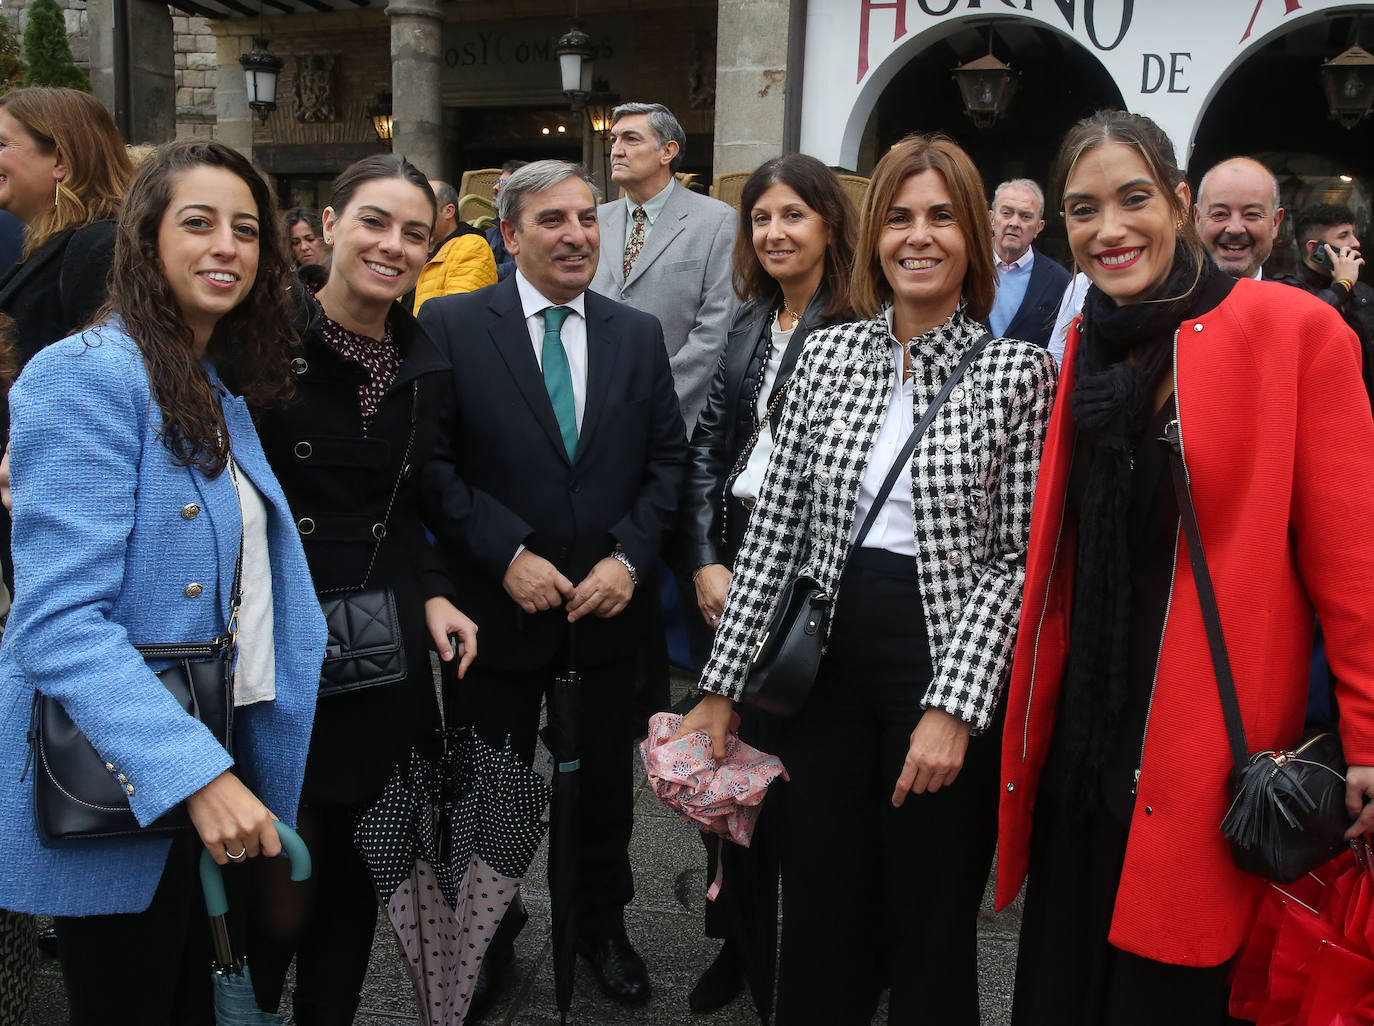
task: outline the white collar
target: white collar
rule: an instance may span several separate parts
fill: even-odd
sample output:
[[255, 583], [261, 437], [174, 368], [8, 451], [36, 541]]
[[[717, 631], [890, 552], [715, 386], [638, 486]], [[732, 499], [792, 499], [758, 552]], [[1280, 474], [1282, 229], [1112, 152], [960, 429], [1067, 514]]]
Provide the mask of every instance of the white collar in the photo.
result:
[[585, 291], [566, 303], [556, 303], [543, 296], [517, 267], [515, 278], [524, 316], [527, 319], [551, 307], [558, 306], [565, 306], [573, 310], [585, 320]]

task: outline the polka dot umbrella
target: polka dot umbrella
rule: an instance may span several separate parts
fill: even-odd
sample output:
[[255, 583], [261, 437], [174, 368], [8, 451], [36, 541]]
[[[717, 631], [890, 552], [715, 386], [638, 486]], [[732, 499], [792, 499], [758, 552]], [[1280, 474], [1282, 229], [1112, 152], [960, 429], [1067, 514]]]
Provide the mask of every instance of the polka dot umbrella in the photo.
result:
[[354, 835], [404, 956], [415, 989], [423, 1026], [456, 1026], [464, 1021], [481, 964], [497, 926], [514, 898], [544, 833], [543, 812], [549, 801], [549, 785], [508, 749], [496, 750], [465, 729], [449, 735], [443, 755], [436, 761], [415, 751], [397, 769], [377, 802], [361, 816]]

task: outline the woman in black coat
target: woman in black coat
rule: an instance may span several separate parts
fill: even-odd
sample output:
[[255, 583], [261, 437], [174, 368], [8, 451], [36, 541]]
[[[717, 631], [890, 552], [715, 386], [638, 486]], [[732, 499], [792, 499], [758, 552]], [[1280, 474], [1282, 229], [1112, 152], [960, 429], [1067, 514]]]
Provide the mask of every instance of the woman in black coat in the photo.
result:
[[[812, 328], [848, 319], [847, 282], [853, 259], [856, 216], [835, 175], [814, 157], [791, 155], [767, 161], [754, 172], [743, 189], [733, 258], [735, 290], [744, 303], [734, 321], [707, 402], [692, 436], [684, 487], [680, 533], [684, 570], [694, 581], [699, 612], [711, 630], [717, 626], [744, 531], [767, 464], [787, 385]], [[733, 909], [751, 929], [776, 920], [776, 859], [765, 815], [749, 849], [729, 848], [722, 892], [707, 908], [706, 935], [726, 939], [718, 956], [688, 996], [692, 1011], [705, 1014], [722, 1006], [738, 992], [748, 959], [759, 960], [765, 981], [771, 979], [773, 930], [766, 930], [758, 942], [740, 941], [732, 928]], [[768, 748], [768, 725], [763, 714], [750, 713], [740, 729], [754, 744]], [[708, 877], [716, 876], [717, 840], [705, 837], [708, 852]]]
[[[436, 744], [440, 720], [429, 653], [432, 646], [445, 661], [458, 657], [460, 677], [475, 654], [475, 627], [445, 597], [452, 589], [426, 536], [420, 509], [420, 473], [447, 398], [448, 363], [396, 299], [412, 288], [427, 255], [435, 212], [433, 194], [423, 174], [401, 157], [381, 155], [357, 162], [339, 177], [324, 217], [326, 240], [334, 245], [332, 268], [302, 267], [293, 288], [301, 301], [300, 346], [291, 363], [298, 399], [285, 410], [264, 411], [259, 426], [262, 443], [294, 514], [320, 598], [364, 586], [390, 588], [395, 597], [409, 674], [401, 681], [341, 694], [321, 694], [306, 767], [299, 828], [313, 855], [315, 873], [307, 886], [289, 883], [282, 865], [255, 872], [256, 909], [249, 946], [260, 1007], [276, 1009], [290, 958], [297, 957], [294, 1013], [299, 1026], [351, 1024], [368, 962], [378, 906], [370, 876], [351, 839], [357, 815], [379, 795], [396, 765], [413, 748]], [[450, 649], [450, 634], [459, 636], [458, 654]]]
[[133, 169], [111, 115], [91, 95], [68, 88], [30, 87], [0, 97], [0, 206], [24, 223], [24, 257], [0, 281], [0, 310], [14, 319], [21, 365], [40, 349], [89, 324], [105, 298], [114, 245], [114, 222]]

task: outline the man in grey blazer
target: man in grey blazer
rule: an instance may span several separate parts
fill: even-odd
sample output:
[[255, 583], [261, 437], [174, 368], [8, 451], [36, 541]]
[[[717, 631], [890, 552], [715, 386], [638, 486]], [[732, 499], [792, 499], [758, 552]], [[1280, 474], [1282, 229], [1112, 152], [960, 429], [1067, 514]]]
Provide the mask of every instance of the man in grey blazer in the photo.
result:
[[685, 133], [670, 110], [658, 103], [625, 103], [614, 109], [610, 150], [612, 182], [624, 189], [626, 197], [601, 204], [597, 211], [601, 229], [601, 256], [591, 289], [657, 317], [662, 326], [683, 419], [689, 436], [704, 405], [737, 306], [730, 277], [737, 213], [726, 204], [691, 192], [673, 178], [682, 161]]

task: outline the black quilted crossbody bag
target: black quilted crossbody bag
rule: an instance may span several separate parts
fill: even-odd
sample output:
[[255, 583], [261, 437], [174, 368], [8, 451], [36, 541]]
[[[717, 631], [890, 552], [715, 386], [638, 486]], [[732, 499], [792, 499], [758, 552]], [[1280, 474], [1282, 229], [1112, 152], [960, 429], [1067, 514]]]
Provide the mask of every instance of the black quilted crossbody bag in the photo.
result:
[[417, 426], [419, 381], [413, 384], [409, 437], [383, 519], [372, 530], [375, 541], [367, 569], [359, 586], [319, 592], [319, 597], [329, 632], [319, 691], [320, 699], [400, 682], [408, 676], [407, 660], [394, 593], [390, 587], [368, 586], [412, 452]]

